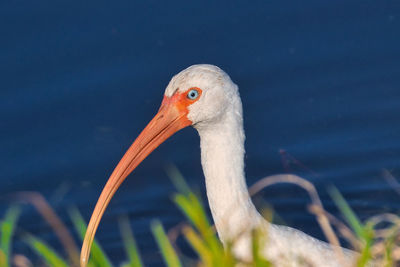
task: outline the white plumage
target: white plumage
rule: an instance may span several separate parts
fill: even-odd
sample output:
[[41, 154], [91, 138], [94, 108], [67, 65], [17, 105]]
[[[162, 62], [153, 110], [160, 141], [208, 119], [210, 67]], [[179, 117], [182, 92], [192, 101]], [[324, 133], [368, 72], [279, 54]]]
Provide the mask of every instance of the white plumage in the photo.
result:
[[[182, 92], [191, 87], [198, 87], [202, 89], [203, 93], [200, 99], [189, 107], [188, 118], [192, 121], [200, 136], [201, 156], [201, 161], [206, 182], [208, 200], [218, 234], [223, 243], [236, 239], [235, 254], [245, 260], [251, 260], [251, 245], [250, 236], [252, 228], [259, 227], [265, 229], [268, 239], [264, 253], [267, 258], [280, 266], [302, 266], [306, 263], [316, 266], [342, 266], [330, 245], [326, 243], [313, 238], [297, 230], [287, 227], [275, 225], [268, 222], [261, 216], [252, 203], [246, 185], [244, 171], [244, 144], [245, 138], [243, 127], [242, 105], [237, 86], [231, 80], [227, 74], [218, 67], [211, 65], [194, 65], [184, 70], [173, 78], [166, 89], [165, 96], [171, 96], [177, 88]], [[355, 253], [344, 249], [345, 263], [350, 266], [355, 263]]]
[[340, 261], [329, 244], [315, 239], [297, 230], [287, 227], [272, 224], [267, 221], [258, 213], [251, 200], [246, 185], [244, 171], [244, 142], [245, 138], [243, 127], [242, 105], [237, 87], [226, 73], [216, 66], [210, 65], [194, 65], [184, 70], [172, 78], [166, 89], [164, 98], [159, 111], [129, 148], [111, 175], [100, 196], [91, 218], [82, 248], [81, 257], [81, 267], [86, 266], [88, 260], [93, 239], [101, 218], [110, 200], [124, 180], [152, 151], [173, 134], [181, 129], [191, 125], [196, 128], [200, 136], [201, 156], [201, 161], [206, 182], [208, 200], [219, 237], [224, 244], [234, 241], [234, 252], [237, 257], [247, 261], [251, 261], [251, 231], [256, 228], [265, 233], [267, 239], [263, 245], [263, 255], [277, 266], [314, 266], [319, 267], [350, 266], [355, 263], [357, 253], [343, 249], [344, 256]]

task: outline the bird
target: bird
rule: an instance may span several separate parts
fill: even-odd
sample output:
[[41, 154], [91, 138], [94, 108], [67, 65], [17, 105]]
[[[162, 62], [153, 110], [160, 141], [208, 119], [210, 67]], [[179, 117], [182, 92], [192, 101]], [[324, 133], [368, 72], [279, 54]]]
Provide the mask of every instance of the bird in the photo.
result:
[[263, 229], [267, 234], [267, 239], [262, 254], [276, 266], [325, 266], [329, 267], [344, 266], [354, 266], [358, 253], [343, 248], [342, 258], [336, 254], [334, 246], [314, 238], [298, 230], [285, 226], [273, 224], [265, 219], [257, 210], [252, 201], [247, 188], [244, 169], [245, 139], [243, 120], [242, 104], [238, 87], [231, 79], [228, 74], [215, 65], [203, 64], [197, 64], [184, 69], [172, 78], [166, 88], [162, 102], [158, 112], [139, 135], [126, 152], [112, 173], [99, 198], [91, 217], [85, 236], [81, 252], [81, 267], [86, 266], [89, 258], [91, 245], [96, 231], [105, 210], [111, 199], [121, 184], [134, 169], [157, 147], [176, 132], [190, 125], [196, 129], [200, 137], [201, 163], [205, 179], [207, 197], [213, 220], [220, 240], [225, 245], [234, 240], [233, 253], [239, 259], [251, 261], [251, 229]]

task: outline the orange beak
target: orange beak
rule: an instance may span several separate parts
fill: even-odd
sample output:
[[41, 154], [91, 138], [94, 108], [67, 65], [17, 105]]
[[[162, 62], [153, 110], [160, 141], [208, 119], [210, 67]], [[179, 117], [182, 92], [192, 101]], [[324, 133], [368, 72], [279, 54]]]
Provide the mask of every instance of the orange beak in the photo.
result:
[[114, 170], [106, 184], [98, 200], [88, 226], [83, 243], [80, 262], [82, 267], [86, 266], [89, 259], [91, 246], [98, 226], [106, 208], [114, 194], [129, 174], [155, 149], [163, 142], [177, 131], [192, 124], [192, 123], [187, 117], [188, 111], [186, 102], [182, 94], [177, 94], [169, 98], [165, 96], [160, 108], [158, 112], [133, 143], [122, 158]]

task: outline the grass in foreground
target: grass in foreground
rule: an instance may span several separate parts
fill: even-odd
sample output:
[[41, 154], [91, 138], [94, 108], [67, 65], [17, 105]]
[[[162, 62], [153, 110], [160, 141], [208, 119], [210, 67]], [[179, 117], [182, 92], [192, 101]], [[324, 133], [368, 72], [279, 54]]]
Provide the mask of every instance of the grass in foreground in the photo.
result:
[[[314, 187], [308, 182], [296, 176], [289, 176], [282, 177], [275, 176], [262, 179], [257, 186], [250, 188], [250, 192], [256, 192], [267, 186], [281, 182], [297, 184], [309, 192], [312, 200], [310, 211], [314, 213], [329, 241], [335, 245], [338, 240], [337, 233], [348, 241], [354, 249], [360, 252], [360, 256], [355, 266], [366, 266], [371, 259], [375, 260], [376, 266], [400, 266], [400, 217], [393, 214], [384, 214], [376, 216], [362, 223], [341, 195], [336, 189], [332, 189], [330, 193], [337, 206], [345, 219], [346, 224], [329, 214], [324, 210]], [[263, 258], [260, 252], [261, 248], [258, 241], [264, 237], [256, 231], [253, 232], [253, 263], [241, 262], [233, 256], [231, 245], [223, 247], [207, 217], [205, 210], [200, 200], [185, 183], [180, 173], [174, 168], [170, 168], [168, 172], [178, 191], [173, 197], [174, 202], [183, 213], [189, 222], [183, 225], [179, 232], [196, 253], [197, 258], [191, 259], [177, 252], [167, 233], [159, 221], [153, 221], [151, 229], [166, 266], [172, 267], [191, 266], [235, 266], [240, 263], [246, 266], [273, 266], [268, 260]], [[77, 266], [79, 252], [74, 244], [65, 245], [61, 255], [43, 241], [31, 234], [25, 233], [14, 235], [20, 211], [19, 206], [11, 206], [0, 222], [0, 266]], [[123, 242], [126, 253], [126, 260], [118, 265], [124, 267], [132, 266], [137, 267], [144, 266], [136, 243], [127, 218], [122, 218], [119, 223]], [[107, 267], [114, 266], [96, 239], [93, 244], [91, 256], [88, 266], [95, 267]], [[38, 256], [40, 260], [32, 260], [12, 252], [12, 241], [16, 238], [22, 239]], [[86, 230], [86, 224], [77, 209], [70, 209], [70, 217], [76, 232], [82, 239]], [[52, 227], [57, 232], [57, 227], [63, 227], [63, 222], [60, 221], [62, 225]], [[337, 227], [336, 234], [332, 229], [331, 224]], [[53, 210], [49, 212], [56, 216]], [[65, 240], [65, 236], [58, 237]], [[63, 255], [70, 255], [66, 259]], [[61, 235], [70, 234], [65, 232]]]

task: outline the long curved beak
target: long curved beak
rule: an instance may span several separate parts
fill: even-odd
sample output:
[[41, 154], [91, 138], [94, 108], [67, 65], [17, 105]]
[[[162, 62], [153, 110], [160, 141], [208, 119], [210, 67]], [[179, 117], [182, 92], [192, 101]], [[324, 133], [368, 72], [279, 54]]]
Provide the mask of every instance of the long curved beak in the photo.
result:
[[106, 184], [98, 200], [92, 215], [86, 232], [81, 251], [81, 257], [80, 259], [81, 267], [85, 267], [89, 259], [91, 246], [98, 226], [105, 210], [114, 194], [129, 174], [155, 149], [163, 142], [177, 131], [192, 124], [187, 118], [187, 109], [181, 108], [179, 104], [174, 101], [174, 97], [169, 98], [165, 97], [158, 112], [133, 143], [122, 158], [114, 170]]

